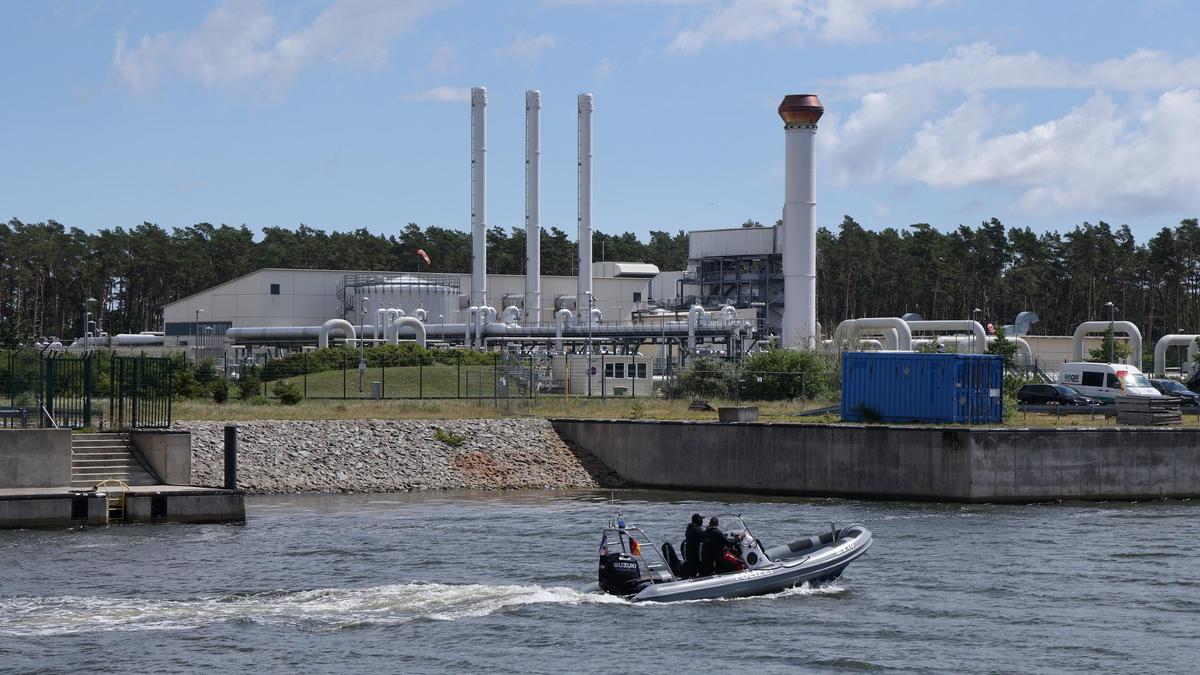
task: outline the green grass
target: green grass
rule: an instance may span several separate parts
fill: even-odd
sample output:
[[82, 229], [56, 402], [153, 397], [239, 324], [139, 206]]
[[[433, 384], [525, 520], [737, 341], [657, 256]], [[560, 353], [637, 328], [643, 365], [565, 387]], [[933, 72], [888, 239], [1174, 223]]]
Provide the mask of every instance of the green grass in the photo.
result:
[[[372, 382], [382, 383], [384, 398], [494, 397], [496, 379], [504, 375], [490, 366], [458, 366], [437, 364], [422, 367], [408, 366], [366, 368], [363, 391], [359, 393], [357, 369], [337, 370], [295, 376], [286, 379], [300, 387], [306, 398], [370, 398], [372, 394]], [[268, 382], [267, 390], [270, 397], [271, 386]]]

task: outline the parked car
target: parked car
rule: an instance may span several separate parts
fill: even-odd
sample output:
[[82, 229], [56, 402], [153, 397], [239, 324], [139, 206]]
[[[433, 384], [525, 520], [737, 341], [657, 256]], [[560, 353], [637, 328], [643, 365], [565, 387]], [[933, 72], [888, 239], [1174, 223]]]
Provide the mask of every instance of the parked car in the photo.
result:
[[1017, 393], [1017, 400], [1022, 403], [1045, 405], [1043, 404], [1077, 405], [1084, 406], [1101, 404], [1098, 399], [1083, 395], [1069, 386], [1054, 384], [1028, 384], [1022, 386]]
[[1150, 381], [1153, 387], [1165, 396], [1173, 396], [1181, 399], [1181, 405], [1190, 406], [1200, 405], [1200, 395], [1190, 390], [1182, 383], [1176, 380], [1170, 379], [1151, 379]]

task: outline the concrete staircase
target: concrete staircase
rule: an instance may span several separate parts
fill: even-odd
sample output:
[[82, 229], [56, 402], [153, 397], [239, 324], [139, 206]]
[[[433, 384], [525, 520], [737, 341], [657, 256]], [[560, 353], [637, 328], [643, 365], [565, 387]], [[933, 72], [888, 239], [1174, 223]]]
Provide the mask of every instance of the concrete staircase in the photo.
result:
[[129, 485], [155, 485], [161, 482], [141, 464], [126, 435], [117, 433], [75, 433], [72, 438], [72, 488], [90, 489], [103, 480], [120, 480]]

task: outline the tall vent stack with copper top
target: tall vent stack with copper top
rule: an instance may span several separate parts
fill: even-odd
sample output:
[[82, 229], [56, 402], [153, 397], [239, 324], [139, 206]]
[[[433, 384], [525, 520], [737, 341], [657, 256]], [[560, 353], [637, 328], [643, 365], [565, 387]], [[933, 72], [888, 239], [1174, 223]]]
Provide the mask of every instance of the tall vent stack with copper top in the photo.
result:
[[816, 298], [816, 269], [815, 176], [814, 145], [817, 123], [825, 110], [815, 94], [786, 95], [777, 110], [785, 125], [785, 201], [783, 209], [783, 233], [784, 313], [782, 325], [781, 345], [790, 348], [813, 349], [817, 343]]

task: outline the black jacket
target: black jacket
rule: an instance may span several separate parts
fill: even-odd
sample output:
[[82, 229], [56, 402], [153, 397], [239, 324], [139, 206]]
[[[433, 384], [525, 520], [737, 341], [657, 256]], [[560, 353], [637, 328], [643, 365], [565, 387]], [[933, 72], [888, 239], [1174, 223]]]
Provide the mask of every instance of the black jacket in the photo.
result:
[[704, 533], [704, 541], [701, 550], [701, 561], [715, 561], [720, 559], [723, 555], [726, 549], [727, 541], [723, 532], [717, 526], [709, 526]]
[[685, 561], [696, 563], [701, 560], [701, 546], [705, 536], [705, 532], [702, 526], [691, 523], [689, 523], [686, 529], [685, 537], [681, 553]]

